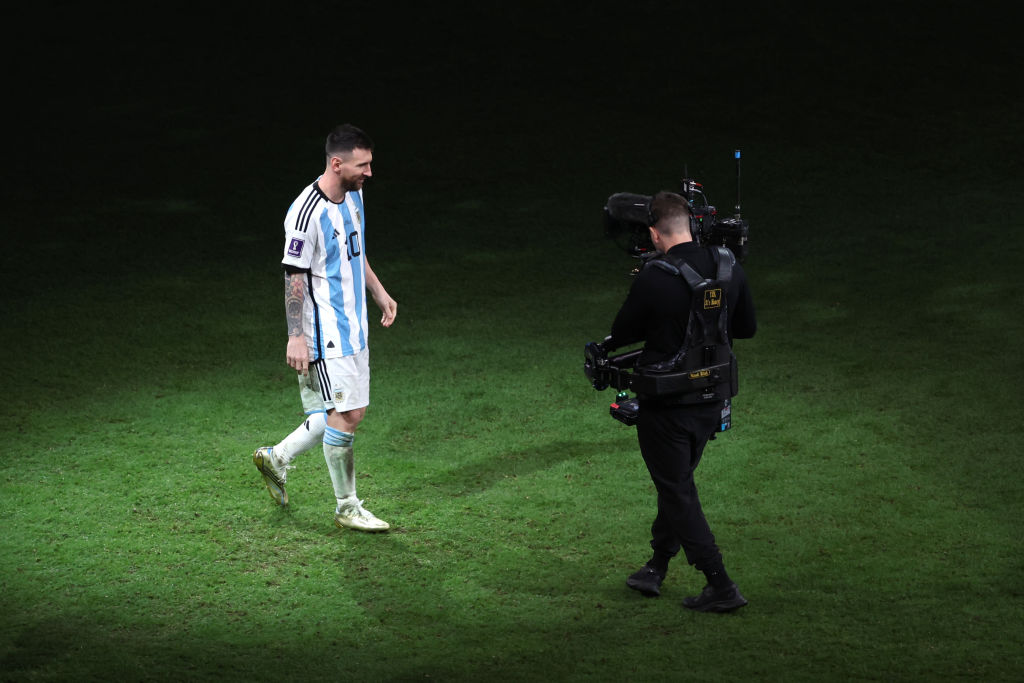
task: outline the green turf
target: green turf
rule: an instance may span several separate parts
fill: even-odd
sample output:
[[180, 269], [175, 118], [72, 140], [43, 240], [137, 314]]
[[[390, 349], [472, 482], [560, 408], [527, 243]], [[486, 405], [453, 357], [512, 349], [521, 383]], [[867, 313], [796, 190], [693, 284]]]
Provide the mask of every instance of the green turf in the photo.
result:
[[[631, 107], [567, 41], [545, 62], [516, 39], [480, 59], [501, 72], [486, 78], [471, 49], [449, 58], [485, 95], [471, 98], [424, 62], [389, 61], [373, 98], [349, 110], [378, 140], [376, 177], [367, 190], [369, 258], [400, 308], [395, 327], [372, 331], [373, 402], [355, 441], [359, 494], [394, 530], [383, 536], [335, 529], [332, 492], [320, 448], [301, 456], [289, 476], [290, 508], [275, 508], [249, 458], [255, 446], [276, 443], [302, 419], [294, 380], [285, 363], [280, 227], [288, 201], [318, 172], [320, 131], [344, 107], [329, 101], [297, 115], [270, 96], [262, 115], [235, 116], [244, 76], [208, 108], [184, 89], [84, 106], [75, 125], [88, 131], [69, 203], [48, 213], [38, 250], [5, 249], [0, 259], [7, 282], [0, 322], [0, 438], [0, 680], [627, 680], [1020, 680], [1024, 673], [1021, 582], [1021, 305], [1021, 126], [1014, 101], [995, 88], [1020, 53], [1003, 40], [983, 56], [967, 48], [978, 26], [965, 26], [964, 44], [947, 53], [922, 36], [903, 54], [890, 41], [859, 53], [866, 16], [822, 39], [804, 14], [777, 41], [749, 26], [737, 36], [752, 56], [708, 45], [716, 67], [687, 75], [729, 105], [699, 109]], [[646, 558], [655, 497], [630, 429], [607, 417], [610, 392], [594, 393], [581, 373], [583, 343], [603, 337], [629, 285], [630, 260], [601, 237], [600, 208], [609, 193], [670, 188], [687, 164], [726, 213], [733, 202], [732, 147], [744, 147], [744, 209], [753, 237], [747, 268], [759, 310], [759, 335], [737, 345], [742, 377], [732, 430], [710, 445], [697, 476], [707, 516], [750, 606], [731, 616], [693, 614], [678, 604], [703, 586], [702, 577], [677, 559], [658, 599], [643, 599], [623, 582]], [[670, 44], [656, 43], [612, 70], [655, 100], [682, 103]], [[4, 206], [7, 230], [36, 221], [44, 190], [27, 184]], [[956, 77], [961, 97], [913, 76], [927, 56], [929, 73]], [[769, 54], [804, 80], [777, 75]], [[737, 75], [743, 98], [727, 96]], [[238, 139], [263, 141], [257, 154]]]

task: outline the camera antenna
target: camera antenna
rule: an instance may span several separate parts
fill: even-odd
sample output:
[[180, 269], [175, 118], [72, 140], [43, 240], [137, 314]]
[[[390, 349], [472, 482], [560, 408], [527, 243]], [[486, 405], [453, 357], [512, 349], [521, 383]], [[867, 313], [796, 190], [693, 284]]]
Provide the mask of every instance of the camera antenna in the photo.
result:
[[736, 162], [737, 194], [735, 209], [735, 218], [739, 219], [741, 217], [740, 196], [741, 165], [741, 149], [734, 149], [734, 157]]

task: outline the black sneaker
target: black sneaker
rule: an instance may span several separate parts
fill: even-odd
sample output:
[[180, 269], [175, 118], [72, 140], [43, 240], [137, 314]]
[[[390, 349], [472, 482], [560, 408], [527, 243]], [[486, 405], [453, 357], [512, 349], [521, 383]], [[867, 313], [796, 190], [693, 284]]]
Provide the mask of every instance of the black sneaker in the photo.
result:
[[626, 582], [627, 586], [649, 597], [655, 597], [660, 595], [660, 587], [664, 579], [665, 574], [658, 571], [648, 565], [646, 565], [629, 577]]
[[734, 582], [727, 587], [718, 590], [707, 584], [699, 596], [688, 597], [683, 600], [683, 606], [701, 612], [729, 612], [749, 604], [743, 596]]

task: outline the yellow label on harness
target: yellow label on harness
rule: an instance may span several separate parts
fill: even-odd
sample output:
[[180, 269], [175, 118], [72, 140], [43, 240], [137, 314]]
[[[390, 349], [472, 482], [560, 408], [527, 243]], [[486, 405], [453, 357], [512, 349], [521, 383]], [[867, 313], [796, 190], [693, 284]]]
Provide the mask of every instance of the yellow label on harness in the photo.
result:
[[721, 306], [721, 299], [722, 291], [719, 287], [718, 288], [706, 290], [704, 294], [704, 310], [718, 308]]
[[701, 370], [689, 373], [689, 379], [697, 379], [709, 377], [711, 374], [710, 370], [706, 369]]

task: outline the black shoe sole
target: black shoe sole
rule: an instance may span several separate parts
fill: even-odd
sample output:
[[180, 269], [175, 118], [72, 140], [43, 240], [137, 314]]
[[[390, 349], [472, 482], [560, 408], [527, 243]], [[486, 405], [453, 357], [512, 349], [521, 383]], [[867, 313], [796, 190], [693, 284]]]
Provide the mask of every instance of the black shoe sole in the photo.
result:
[[642, 584], [633, 582], [627, 579], [626, 586], [642, 594], [647, 597], [660, 597], [660, 587], [653, 587], [649, 584]]
[[748, 602], [745, 598], [739, 597], [739, 598], [728, 600], [707, 602], [700, 604], [688, 604], [685, 600], [682, 605], [689, 609], [700, 612], [725, 613], [734, 611], [748, 604]]

